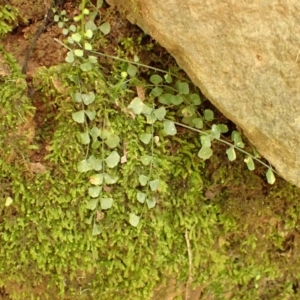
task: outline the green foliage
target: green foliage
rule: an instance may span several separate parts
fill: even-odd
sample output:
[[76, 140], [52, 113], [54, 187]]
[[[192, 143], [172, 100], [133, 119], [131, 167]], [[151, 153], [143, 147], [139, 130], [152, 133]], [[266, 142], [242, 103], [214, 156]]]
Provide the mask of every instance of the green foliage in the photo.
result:
[[16, 61], [12, 56], [5, 52], [3, 48], [0, 45], [0, 56], [2, 61], [1, 63], [9, 66], [9, 71], [6, 76], [0, 77], [0, 102], [1, 106], [0, 113], [0, 158], [6, 162], [15, 160], [16, 156], [23, 158], [24, 153], [26, 153], [32, 145], [32, 136], [34, 129], [31, 122], [34, 114], [34, 109], [26, 95], [27, 91], [27, 84]]
[[[143, 73], [144, 66], [136, 60], [132, 62], [121, 59], [115, 60], [109, 73], [101, 70], [96, 52], [86, 51], [86, 39], [94, 50], [93, 38], [99, 34], [110, 34], [105, 21], [94, 28], [95, 14], [82, 6], [82, 13], [75, 18], [76, 25], [72, 24], [63, 12], [56, 20], [65, 31], [69, 50], [65, 64], [47, 69], [42, 67], [35, 76], [34, 83], [45, 106], [45, 119], [49, 125], [29, 140], [17, 130], [35, 113], [26, 94], [26, 84], [18, 68], [12, 68], [12, 75], [1, 81], [0, 97], [2, 113], [0, 143], [9, 155], [0, 155], [1, 187], [2, 195], [0, 205], [0, 285], [10, 290], [10, 298], [17, 299], [151, 299], [156, 287], [169, 277], [177, 282], [202, 285], [202, 298], [223, 299], [226, 295], [236, 299], [278, 299], [295, 295], [293, 289], [299, 279], [299, 258], [287, 247], [299, 224], [299, 191], [289, 186], [276, 186], [270, 190], [270, 197], [260, 198], [264, 191], [253, 190], [258, 177], [252, 172], [245, 173], [242, 160], [235, 154], [238, 150], [246, 155], [245, 162], [250, 171], [254, 169], [254, 162], [259, 160], [258, 154], [245, 151], [246, 146], [239, 131], [232, 131], [229, 141], [221, 135], [229, 131], [226, 125], [217, 123], [214, 111], [206, 107], [198, 90], [188, 81], [172, 70], [163, 73], [156, 69]], [[45, 172], [33, 172], [31, 166], [42, 149]], [[227, 148], [221, 154], [212, 155], [216, 150], [215, 141], [223, 141]], [[274, 183], [272, 168], [267, 171], [268, 182]], [[10, 65], [16, 65], [15, 61], [4, 53]], [[286, 203], [278, 204], [278, 198], [286, 199]], [[11, 138], [11, 132], [18, 134], [18, 138]], [[227, 165], [225, 152], [232, 163]], [[97, 1], [97, 12], [103, 2]], [[295, 242], [295, 254], [299, 250]]]
[[[66, 46], [69, 50], [66, 57], [66, 62], [70, 63], [74, 63], [75, 60], [84, 56], [85, 52], [93, 50], [93, 46], [90, 42], [92, 38], [97, 39], [99, 35], [99, 33], [105, 36], [110, 33], [110, 24], [107, 22], [103, 22], [101, 25], [97, 26], [95, 22], [99, 10], [103, 4], [103, 2], [98, 0], [94, 11], [91, 11], [85, 7], [85, 1], [82, 1], [81, 6], [81, 13], [73, 18], [73, 22], [69, 26], [70, 20], [66, 16], [66, 11], [64, 10], [54, 16], [54, 21], [57, 22], [59, 28], [62, 28], [62, 32], [67, 38], [66, 43], [70, 46]], [[88, 71], [92, 70], [93, 66], [97, 61], [94, 56], [90, 55], [86, 61], [80, 63], [80, 68], [84, 71]], [[54, 10], [55, 14], [57, 12]]]
[[6, 33], [10, 32], [13, 28], [14, 25], [16, 25], [17, 15], [18, 14], [16, 10], [12, 7], [9, 5], [1, 5], [0, 3], [0, 38], [3, 38]]

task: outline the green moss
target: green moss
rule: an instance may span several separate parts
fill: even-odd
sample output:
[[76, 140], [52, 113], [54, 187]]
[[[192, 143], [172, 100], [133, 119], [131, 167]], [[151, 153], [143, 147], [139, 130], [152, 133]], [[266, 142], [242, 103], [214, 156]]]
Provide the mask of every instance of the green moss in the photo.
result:
[[11, 31], [16, 24], [16, 21], [18, 13], [17, 13], [16, 9], [15, 9], [9, 5], [0, 5], [0, 38], [1, 38], [7, 33]]
[[[29, 140], [28, 133], [30, 126], [20, 129], [33, 115], [32, 103], [26, 95], [26, 84], [13, 58], [3, 52], [9, 64], [15, 71], [1, 81], [0, 98], [2, 109], [0, 140], [2, 149], [8, 149], [7, 154], [1, 152], [0, 167], [2, 196], [0, 206], [0, 286], [4, 286], [12, 299], [151, 299], [156, 287], [174, 280], [181, 291], [178, 299], [184, 298], [186, 282], [202, 288], [202, 299], [287, 299], [295, 297], [299, 278], [298, 238], [299, 190], [280, 180], [273, 188], [267, 186], [261, 176], [264, 171], [258, 168], [255, 173], [248, 172], [241, 158], [234, 163], [228, 163], [223, 146], [213, 145], [216, 155], [206, 163], [197, 156], [200, 144], [198, 135], [184, 130], [171, 138], [163, 134], [161, 121], [149, 126], [143, 116], [134, 116], [126, 109], [134, 94], [132, 86], [118, 83], [120, 70], [125, 65], [114, 65], [115, 74], [104, 75], [96, 68], [89, 72], [83, 72], [75, 65], [66, 64], [48, 69], [42, 67], [33, 79], [38, 95], [38, 104], [43, 104], [46, 125], [41, 123]], [[90, 178], [93, 172], [79, 173], [76, 164], [91, 154], [101, 157], [110, 152], [108, 148], [92, 148], [78, 142], [78, 134], [83, 132], [87, 126], [103, 126], [104, 122], [122, 141], [115, 149], [121, 155], [126, 155], [127, 161], [106, 172], [120, 178], [116, 184], [105, 186], [104, 194], [114, 199], [113, 206], [110, 210], [88, 209]], [[97, 112], [95, 119], [80, 125], [72, 120], [72, 114], [82, 108], [82, 103], [76, 103], [71, 96], [79, 89], [81, 93], [95, 92], [95, 100], [89, 107]], [[140, 184], [138, 178], [141, 173], [160, 179], [160, 188], [151, 194], [157, 201], [155, 208], [150, 209], [138, 202], [136, 197], [139, 190], [150, 192]], [[146, 132], [159, 136], [159, 142], [153, 149], [139, 140], [140, 135]], [[130, 212], [142, 217], [139, 226], [135, 228], [128, 223]], [[146, 155], [152, 155], [155, 159], [152, 172], [140, 159]], [[44, 172], [33, 172], [32, 167], [41, 151], [43, 155], [39, 162], [44, 166]], [[97, 222], [100, 231], [98, 235], [93, 235], [92, 222]], [[7, 196], [14, 200], [11, 205], [5, 206]]]
[[[34, 113], [34, 108], [31, 104], [30, 100], [27, 96], [27, 85], [23, 75], [21, 75], [20, 67], [18, 66], [16, 61], [12, 56], [5, 52], [3, 48], [0, 48], [1, 62], [2, 64], [6, 64], [10, 70], [8, 75], [0, 78], [0, 103], [1, 107], [0, 112], [0, 158], [1, 169], [6, 171], [2, 172], [4, 178], [9, 175], [10, 164], [21, 164], [26, 159], [34, 134], [34, 127], [32, 121]], [[8, 194], [5, 188], [4, 192], [4, 196]]]

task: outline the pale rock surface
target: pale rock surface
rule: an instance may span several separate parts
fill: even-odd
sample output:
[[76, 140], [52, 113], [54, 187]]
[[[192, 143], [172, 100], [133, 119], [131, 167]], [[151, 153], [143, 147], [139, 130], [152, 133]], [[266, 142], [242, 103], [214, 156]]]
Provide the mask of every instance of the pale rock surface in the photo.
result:
[[116, 4], [127, 16], [130, 21], [138, 25], [168, 50], [210, 101], [223, 113], [242, 129], [244, 133], [266, 159], [273, 165], [283, 178], [300, 187], [300, 0], [294, 0], [183, 0], [108, 0], [112, 4]]

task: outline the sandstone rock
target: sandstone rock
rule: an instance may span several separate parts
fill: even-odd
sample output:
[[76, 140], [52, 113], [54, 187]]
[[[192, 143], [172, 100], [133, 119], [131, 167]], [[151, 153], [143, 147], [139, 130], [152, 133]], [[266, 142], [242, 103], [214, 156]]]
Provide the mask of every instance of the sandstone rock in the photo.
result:
[[119, 0], [108, 0], [112, 4], [116, 4], [127, 16], [130, 21], [135, 23], [154, 38], [172, 54], [179, 64], [213, 104], [230, 119], [238, 125], [263, 156], [270, 162], [285, 179], [300, 187], [300, 39], [300, 2], [296, 0], [230, 0], [226, 1], [212, 0], [131, 0], [127, 1]]

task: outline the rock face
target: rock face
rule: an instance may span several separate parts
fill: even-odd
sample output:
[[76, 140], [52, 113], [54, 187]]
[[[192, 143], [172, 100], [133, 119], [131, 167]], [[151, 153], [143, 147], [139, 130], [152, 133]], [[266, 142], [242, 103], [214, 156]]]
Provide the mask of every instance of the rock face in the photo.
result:
[[130, 21], [138, 25], [168, 50], [210, 101], [225, 115], [239, 126], [264, 157], [273, 165], [283, 178], [300, 187], [300, 15], [300, 0], [230, 0], [226, 1], [212, 0], [108, 0], [112, 4], [116, 4], [127, 16]]

